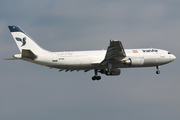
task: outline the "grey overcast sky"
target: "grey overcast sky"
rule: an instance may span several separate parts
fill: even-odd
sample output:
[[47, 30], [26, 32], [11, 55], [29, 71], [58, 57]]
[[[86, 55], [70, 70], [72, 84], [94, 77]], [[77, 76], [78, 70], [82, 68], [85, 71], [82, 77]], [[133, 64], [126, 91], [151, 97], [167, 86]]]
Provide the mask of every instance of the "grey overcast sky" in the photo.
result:
[[[0, 120], [92, 120], [180, 120], [180, 62], [179, 58], [180, 54], [180, 12], [180, 0], [90, 0], [86, 1], [80, 0], [0, 0]], [[109, 44], [109, 39], [118, 39], [122, 41], [124, 48], [140, 48], [151, 47], [164, 49], [170, 51], [176, 55], [177, 59], [171, 63], [160, 67], [161, 75], [155, 75], [156, 68], [144, 68], [122, 69], [121, 76], [109, 77], [102, 75], [102, 80], [94, 83], [91, 79], [94, 73], [92, 71], [85, 73], [83, 71], [77, 72], [60, 72], [56, 69], [51, 69], [23, 61], [16, 60], [12, 61], [5, 61], [4, 58], [9, 58], [13, 55], [19, 53], [19, 51], [7, 27], [9, 25], [18, 25], [24, 30], [42, 47], [50, 51], [87, 50], [106, 49]]]

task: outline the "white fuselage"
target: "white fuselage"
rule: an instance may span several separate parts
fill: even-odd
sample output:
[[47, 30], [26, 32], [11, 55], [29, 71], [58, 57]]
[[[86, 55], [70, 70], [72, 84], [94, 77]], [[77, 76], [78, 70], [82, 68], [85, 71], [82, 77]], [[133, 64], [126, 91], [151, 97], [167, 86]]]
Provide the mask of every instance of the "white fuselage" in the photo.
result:
[[[65, 70], [82, 70], [99, 69], [103, 69], [107, 68], [107, 65], [99, 65], [104, 59], [106, 54], [106, 50], [98, 50], [96, 51], [83, 51], [55, 52], [51, 52], [39, 54], [38, 55], [37, 59], [36, 59], [32, 61], [31, 62], [50, 67]], [[146, 67], [157, 66], [165, 64], [170, 62], [174, 60], [176, 57], [172, 54], [165, 50], [149, 48], [147, 49], [148, 48], [144, 49], [127, 49], [125, 50], [126, 56], [119, 59], [119, 61], [112, 62], [112, 67], [113, 69], [118, 68], [137, 67]], [[138, 64], [132, 64], [131, 66], [122, 64], [121, 61], [122, 60], [127, 59], [129, 58], [136, 61]]]
[[110, 43], [106, 50], [88, 51], [80, 51], [58, 52], [51, 52], [46, 50], [42, 48], [25, 32], [19, 27], [17, 26], [8, 26], [11, 33], [19, 49], [21, 54], [17, 54], [13, 56], [15, 57], [6, 60], [20, 59], [24, 60], [41, 65], [47, 66], [47, 67], [60, 69], [59, 71], [65, 70], [66, 72], [75, 70], [80, 71], [78, 70], [83, 70], [86, 72], [92, 69], [94, 69], [95, 74], [92, 78], [92, 80], [100, 80], [102, 76], [98, 76], [98, 72], [108, 75], [120, 75], [121, 71], [119, 68], [142, 67], [149, 67], [156, 66], [157, 71], [155, 72], [158, 74], [160, 73], [159, 68], [160, 65], [166, 64], [176, 59], [174, 55], [169, 52], [165, 50], [151, 48], [141, 49], [127, 49], [125, 50], [120, 40], [110, 40]]

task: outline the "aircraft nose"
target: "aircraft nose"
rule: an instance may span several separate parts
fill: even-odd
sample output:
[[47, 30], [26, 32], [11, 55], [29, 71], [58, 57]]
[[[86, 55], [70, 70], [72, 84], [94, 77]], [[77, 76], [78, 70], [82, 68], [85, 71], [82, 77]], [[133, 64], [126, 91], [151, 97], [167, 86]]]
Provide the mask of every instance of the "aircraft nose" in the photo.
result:
[[176, 59], [176, 56], [174, 55], [173, 54], [171, 58], [174, 60]]
[[170, 57], [170, 61], [174, 61], [176, 58], [176, 56], [172, 54]]

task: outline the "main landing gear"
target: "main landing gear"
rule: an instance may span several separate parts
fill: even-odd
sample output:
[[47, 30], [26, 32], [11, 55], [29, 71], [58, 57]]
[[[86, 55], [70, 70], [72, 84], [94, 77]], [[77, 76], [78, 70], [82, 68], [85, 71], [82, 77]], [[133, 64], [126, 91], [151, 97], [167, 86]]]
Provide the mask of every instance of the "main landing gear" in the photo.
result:
[[95, 72], [95, 76], [92, 77], [92, 79], [93, 81], [98, 80], [102, 79], [101, 78], [101, 76], [98, 76], [98, 70], [96, 69], [93, 71]]
[[159, 66], [156, 66], [157, 72], [156, 70], [156, 74], [160, 74]]

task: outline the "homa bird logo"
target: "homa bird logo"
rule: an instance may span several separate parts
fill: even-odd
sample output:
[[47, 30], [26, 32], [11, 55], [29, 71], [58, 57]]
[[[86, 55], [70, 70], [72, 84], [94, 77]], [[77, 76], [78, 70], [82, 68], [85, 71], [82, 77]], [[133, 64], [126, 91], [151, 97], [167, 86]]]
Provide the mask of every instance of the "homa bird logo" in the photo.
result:
[[25, 45], [26, 43], [26, 37], [23, 38], [23, 39], [16, 37], [17, 42], [18, 41], [21, 41], [22, 43], [21, 47]]

